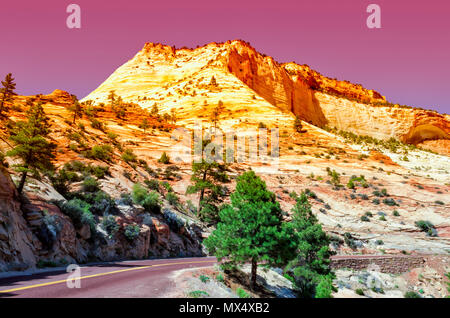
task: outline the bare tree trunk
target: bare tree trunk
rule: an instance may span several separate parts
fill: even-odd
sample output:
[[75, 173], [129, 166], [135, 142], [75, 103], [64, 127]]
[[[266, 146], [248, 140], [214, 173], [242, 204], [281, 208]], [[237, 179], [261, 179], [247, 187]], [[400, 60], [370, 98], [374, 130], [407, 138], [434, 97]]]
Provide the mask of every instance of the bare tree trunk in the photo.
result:
[[[199, 215], [201, 211], [201, 202], [203, 201], [205, 189], [204, 188], [202, 189], [201, 190], [199, 199], [198, 210]], [[206, 180], [207, 172], [206, 170], [203, 175], [203, 183]]]
[[254, 291], [256, 289], [256, 285], [257, 271], [257, 262], [256, 258], [254, 258], [252, 259], [251, 268], [251, 287]]
[[24, 171], [22, 174], [20, 182], [17, 191], [18, 189], [19, 194], [21, 194], [23, 190], [27, 175], [27, 171]]

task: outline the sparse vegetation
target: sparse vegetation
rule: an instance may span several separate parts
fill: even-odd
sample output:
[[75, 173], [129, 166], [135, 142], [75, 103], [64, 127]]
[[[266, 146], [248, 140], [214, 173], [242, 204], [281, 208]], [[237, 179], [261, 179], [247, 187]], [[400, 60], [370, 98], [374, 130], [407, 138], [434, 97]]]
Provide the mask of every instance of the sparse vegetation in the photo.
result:
[[149, 192], [143, 187], [139, 184], [138, 183], [133, 186], [132, 194], [132, 198], [134, 203], [139, 204], [144, 207], [147, 212], [159, 213], [161, 208], [160, 207], [161, 204], [160, 201], [158, 193], [157, 193], [153, 191]]
[[158, 158], [158, 162], [164, 164], [169, 164], [170, 162], [170, 158], [167, 154], [166, 152], [163, 152], [160, 158], [159, 160]]
[[108, 234], [110, 238], [114, 237], [114, 236], [118, 231], [120, 227], [116, 220], [114, 216], [110, 215], [105, 215], [101, 223], [103, 228]]
[[437, 234], [433, 224], [429, 221], [421, 220], [417, 221], [416, 220], [415, 224], [420, 230], [426, 233], [427, 233], [428, 236], [437, 236]]
[[138, 225], [134, 225], [130, 224], [128, 225], [126, 225], [124, 229], [124, 234], [128, 241], [133, 241], [138, 237], [140, 233], [140, 229]]

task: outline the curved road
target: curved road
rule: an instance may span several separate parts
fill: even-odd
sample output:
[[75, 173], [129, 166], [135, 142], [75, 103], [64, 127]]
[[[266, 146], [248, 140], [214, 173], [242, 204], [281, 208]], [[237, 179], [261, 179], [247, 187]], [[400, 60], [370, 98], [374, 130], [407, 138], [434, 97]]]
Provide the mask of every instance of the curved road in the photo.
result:
[[0, 297], [33, 297], [37, 298], [54, 297], [88, 298], [117, 297], [160, 297], [175, 286], [169, 277], [175, 271], [188, 268], [211, 266], [217, 262], [215, 257], [200, 257], [193, 258], [128, 261], [86, 265], [80, 267], [80, 288], [68, 288], [67, 280], [72, 273], [68, 273], [64, 270], [58, 270], [27, 275], [0, 278]]

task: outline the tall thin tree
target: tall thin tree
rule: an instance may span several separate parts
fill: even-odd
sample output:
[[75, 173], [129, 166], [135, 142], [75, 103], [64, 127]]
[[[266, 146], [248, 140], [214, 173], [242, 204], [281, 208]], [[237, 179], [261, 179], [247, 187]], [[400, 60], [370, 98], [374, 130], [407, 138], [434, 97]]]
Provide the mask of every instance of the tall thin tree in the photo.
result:
[[51, 160], [55, 158], [55, 154], [56, 144], [48, 140], [50, 132], [50, 126], [49, 119], [44, 112], [41, 101], [35, 105], [31, 105], [27, 113], [27, 121], [19, 121], [14, 127], [10, 129], [10, 135], [9, 139], [17, 145], [13, 149], [7, 152], [6, 156], [16, 157], [20, 158], [22, 163], [15, 165], [16, 171], [21, 173], [21, 178], [18, 187], [18, 192], [22, 193], [28, 173], [32, 173], [38, 175], [40, 171], [53, 170], [53, 165]]
[[0, 93], [2, 93], [2, 98], [0, 104], [0, 115], [1, 115], [4, 109], [5, 102], [10, 101], [12, 96], [17, 94], [13, 91], [16, 89], [16, 83], [15, 83], [11, 73], [8, 73], [6, 76], [4, 81], [0, 81], [3, 87], [1, 88], [0, 89]]

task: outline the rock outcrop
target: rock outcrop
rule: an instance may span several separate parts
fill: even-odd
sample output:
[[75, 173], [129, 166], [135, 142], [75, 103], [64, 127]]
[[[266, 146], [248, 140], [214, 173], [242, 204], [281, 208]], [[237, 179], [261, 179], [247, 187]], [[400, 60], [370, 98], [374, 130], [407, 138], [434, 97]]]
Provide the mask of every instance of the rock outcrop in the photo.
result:
[[23, 216], [20, 206], [16, 189], [8, 173], [3, 166], [0, 165], [0, 271], [17, 270], [22, 270], [35, 265], [37, 261], [35, 248], [33, 245], [32, 233], [27, 224]]

